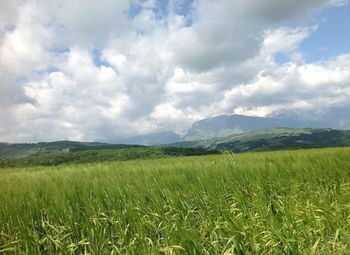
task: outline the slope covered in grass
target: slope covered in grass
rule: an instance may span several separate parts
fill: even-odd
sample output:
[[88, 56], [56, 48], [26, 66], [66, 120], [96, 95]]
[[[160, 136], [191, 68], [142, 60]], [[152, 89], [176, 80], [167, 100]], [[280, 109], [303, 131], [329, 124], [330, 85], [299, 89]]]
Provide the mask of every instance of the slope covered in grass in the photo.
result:
[[269, 129], [253, 132], [227, 136], [225, 137], [215, 138], [204, 140], [175, 143], [174, 146], [181, 147], [197, 147], [222, 150], [227, 150], [235, 152], [256, 151], [263, 151], [274, 150], [289, 149], [312, 148], [333, 147], [350, 146], [350, 130], [317, 129], [307, 128], [306, 129], [292, 128], [277, 128], [273, 129]]
[[144, 146], [136, 145], [114, 144], [101, 143], [95, 142], [88, 142], [66, 141], [57, 141], [55, 142], [26, 143], [13, 144], [9, 143], [0, 143], [0, 159], [7, 158], [15, 158], [31, 156], [44, 156], [58, 153], [69, 152], [73, 152], [91, 150], [99, 150], [116, 149], [138, 147], [142, 147]]
[[79, 165], [0, 170], [0, 252], [18, 254], [228, 254], [350, 254], [350, 148], [339, 148], [277, 152], [216, 155], [196, 157], [185, 157]]
[[47, 166], [53, 166], [61, 164], [86, 163], [104, 162], [113, 161], [121, 161], [141, 159], [151, 159], [178, 156], [193, 156], [215, 154], [219, 154], [220, 152], [216, 150], [211, 150], [203, 148], [190, 148], [168, 147], [135, 147], [114, 149], [102, 150], [103, 149], [95, 150], [88, 150], [68, 152], [62, 152], [50, 153], [46, 155], [29, 156], [16, 158], [0, 159], [0, 168], [9, 167]]

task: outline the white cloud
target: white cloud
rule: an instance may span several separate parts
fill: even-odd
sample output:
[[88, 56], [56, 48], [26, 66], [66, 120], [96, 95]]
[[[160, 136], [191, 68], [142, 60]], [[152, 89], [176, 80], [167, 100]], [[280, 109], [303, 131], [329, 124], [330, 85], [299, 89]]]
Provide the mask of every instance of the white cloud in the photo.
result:
[[339, 7], [346, 5], [348, 5], [350, 1], [348, 0], [330, 0], [330, 5], [336, 6]]
[[289, 53], [297, 50], [300, 43], [305, 39], [313, 32], [318, 28], [314, 27], [299, 27], [293, 28], [283, 27], [277, 29], [271, 30], [267, 30], [265, 33], [263, 45], [264, 53], [270, 54], [279, 53]]
[[224, 100], [216, 106], [222, 110], [233, 109], [237, 112], [250, 114], [253, 112], [265, 116], [277, 111], [289, 109], [291, 110], [298, 109], [317, 110], [331, 107], [349, 105], [350, 69], [347, 64], [350, 59], [350, 54], [345, 54], [323, 63], [305, 64], [298, 65], [289, 63], [277, 68], [272, 72], [267, 72], [263, 75], [258, 75], [253, 82], [237, 86], [225, 93]]
[[34, 7], [29, 4], [25, 4], [19, 8], [18, 12], [20, 15], [15, 26], [6, 32], [0, 42], [0, 66], [8, 72], [24, 76], [35, 70], [43, 69], [49, 66], [52, 55], [52, 53], [48, 51], [53, 39], [51, 31], [43, 24], [40, 23], [33, 9]]
[[[349, 58], [347, 54], [323, 63], [304, 63], [303, 56], [299, 49], [300, 43], [313, 33], [317, 26], [285, 26], [297, 19], [304, 19], [326, 5], [339, 5], [339, 1], [314, 0], [306, 1], [279, 1], [275, 0], [259, 1], [203, 0], [194, 2], [186, 17], [178, 13], [178, 1], [170, 1], [167, 7], [167, 13], [160, 13], [156, 1], [89, 0], [83, 4], [79, 1], [59, 1], [29, 0], [25, 1], [0, 1], [0, 105], [2, 109], [0, 116], [0, 139], [11, 141], [30, 141], [68, 139], [114, 141], [121, 137], [160, 130], [174, 130], [180, 133], [194, 121], [212, 115], [232, 112], [265, 115], [282, 109], [299, 107], [312, 108], [346, 104], [349, 93]], [[289, 63], [280, 65], [273, 56], [278, 53], [289, 55]]]

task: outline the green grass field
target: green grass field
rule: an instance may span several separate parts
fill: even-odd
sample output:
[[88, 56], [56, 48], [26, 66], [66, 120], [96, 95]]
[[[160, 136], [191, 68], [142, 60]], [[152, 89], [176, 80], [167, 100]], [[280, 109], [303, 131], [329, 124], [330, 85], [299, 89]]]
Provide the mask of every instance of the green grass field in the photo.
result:
[[350, 148], [338, 148], [276, 152], [216, 155], [88, 164], [62, 165], [57, 167], [9, 168], [0, 170], [0, 254], [227, 254], [350, 254]]

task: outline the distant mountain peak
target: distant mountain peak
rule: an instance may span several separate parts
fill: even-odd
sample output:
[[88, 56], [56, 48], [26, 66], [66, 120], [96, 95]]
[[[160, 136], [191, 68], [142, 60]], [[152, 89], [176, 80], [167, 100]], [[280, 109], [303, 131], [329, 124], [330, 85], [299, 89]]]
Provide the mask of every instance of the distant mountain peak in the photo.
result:
[[255, 151], [277, 150], [288, 149], [311, 148], [349, 146], [350, 144], [350, 130], [336, 130], [329, 128], [313, 129], [315, 128], [271, 128], [273, 129], [268, 129], [238, 134], [215, 138], [205, 139], [193, 141], [187, 141], [175, 144], [172, 146], [183, 147], [202, 148], [236, 152]]
[[256, 131], [264, 129], [284, 127], [282, 128], [322, 128], [329, 127], [324, 123], [316, 121], [301, 120], [266, 117], [248, 116], [236, 114], [230, 115], [220, 115], [201, 120], [194, 123], [188, 130], [185, 136], [184, 135], [184, 140], [188, 141], [193, 140], [198, 140], [225, 136], [233, 134], [238, 134], [248, 132]]

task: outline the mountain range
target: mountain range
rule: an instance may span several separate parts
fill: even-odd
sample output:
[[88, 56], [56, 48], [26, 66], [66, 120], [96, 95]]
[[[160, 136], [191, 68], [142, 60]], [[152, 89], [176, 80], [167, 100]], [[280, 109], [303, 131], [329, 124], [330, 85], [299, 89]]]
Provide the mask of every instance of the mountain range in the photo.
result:
[[303, 129], [297, 128], [275, 128], [240, 134], [230, 135], [224, 137], [193, 141], [180, 142], [172, 145], [178, 147], [201, 148], [213, 150], [228, 151], [236, 152], [257, 151], [280, 150], [289, 149], [310, 148], [333, 147], [350, 146], [350, 130], [335, 130], [327, 128], [325, 129], [319, 129], [307, 128]]
[[[350, 128], [346, 119], [347, 113], [345, 110], [342, 115], [342, 121], [335, 121], [339, 116], [332, 117], [331, 113], [324, 115], [328, 118], [319, 119], [315, 118], [302, 118], [298, 115], [293, 113], [280, 113], [278, 117], [253, 117], [241, 115], [222, 115], [201, 120], [194, 123], [183, 136], [170, 131], [140, 135], [118, 140], [116, 144], [93, 142], [83, 142], [65, 141], [32, 143], [24, 144], [16, 144], [0, 143], [0, 158], [20, 157], [42, 155], [63, 152], [94, 150], [102, 150], [126, 148], [142, 146], [155, 146], [198, 147], [223, 150], [241, 151], [284, 148], [339, 146], [350, 146], [349, 131], [332, 130]], [[281, 118], [287, 114], [289, 117]]]
[[101, 143], [91, 143], [64, 141], [45, 143], [21, 144], [0, 144], [0, 160], [5, 166], [16, 165], [20, 164], [24, 166], [29, 162], [41, 162], [40, 164], [50, 165], [53, 162], [94, 162], [94, 160], [133, 159], [147, 157], [151, 157], [178, 155], [202, 155], [214, 153], [221, 151], [241, 152], [252, 151], [263, 151], [308, 148], [335, 147], [350, 146], [350, 130], [336, 130], [328, 128], [321, 129], [309, 128], [274, 128], [215, 138], [191, 141], [186, 141], [178, 142], [167, 145], [149, 147], [137, 145], [105, 144]]
[[196, 122], [189, 128], [187, 132], [183, 138], [185, 141], [189, 141], [213, 138], [216, 137], [221, 137], [234, 134], [239, 134], [273, 128], [283, 128], [281, 127], [290, 128], [327, 128], [330, 126], [326, 123], [321, 121], [296, 120], [292, 119], [272, 118], [255, 117], [240, 115], [222, 115], [214, 117], [201, 120]]
[[132, 144], [150, 145], [169, 144], [176, 142], [200, 140], [226, 136], [234, 134], [239, 134], [274, 128], [321, 128], [344, 129], [350, 129], [350, 121], [347, 122], [345, 110], [342, 115], [343, 119], [334, 120], [340, 116], [334, 116], [330, 113], [324, 114], [322, 118], [310, 117], [300, 115], [295, 112], [281, 112], [275, 117], [256, 117], [233, 114], [235, 115], [221, 115], [209, 118], [203, 119], [193, 123], [192, 125], [183, 136], [181, 136], [171, 131], [141, 135], [117, 141], [121, 143]]

